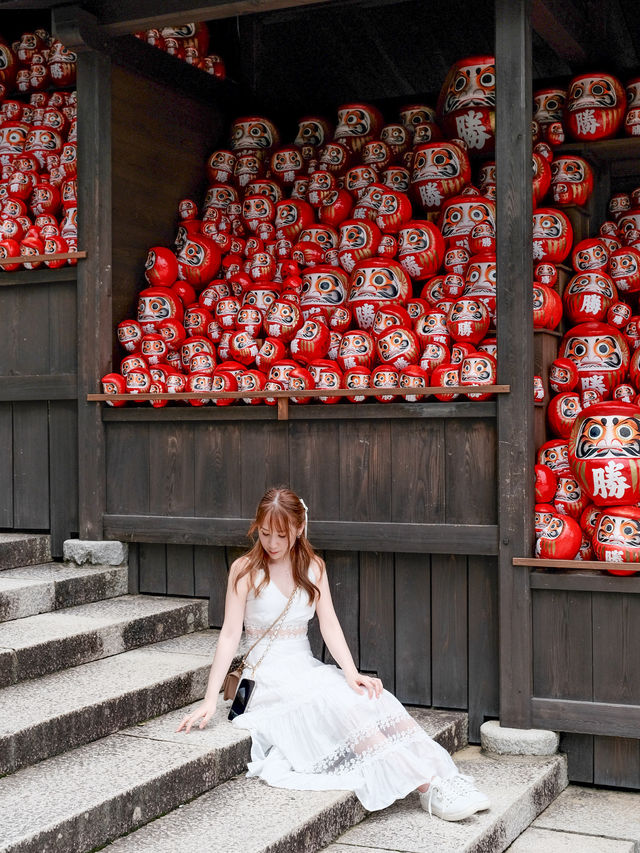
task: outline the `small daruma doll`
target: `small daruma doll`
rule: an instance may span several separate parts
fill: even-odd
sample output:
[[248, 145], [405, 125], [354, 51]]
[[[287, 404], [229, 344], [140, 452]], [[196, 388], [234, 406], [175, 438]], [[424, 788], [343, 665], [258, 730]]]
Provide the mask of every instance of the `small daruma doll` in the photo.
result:
[[452, 338], [456, 341], [465, 341], [475, 344], [479, 343], [485, 336], [488, 330], [490, 322], [489, 311], [481, 301], [473, 299], [461, 298], [454, 303], [448, 315], [447, 324]]
[[407, 274], [416, 280], [422, 281], [437, 273], [442, 263], [444, 255], [444, 241], [440, 230], [433, 224], [425, 220], [411, 220], [402, 226], [398, 232], [398, 254], [397, 259]]
[[442, 128], [446, 136], [463, 140], [471, 151], [478, 152], [490, 152], [494, 146], [495, 110], [495, 58], [491, 56], [474, 56], [460, 60], [453, 65], [447, 74], [438, 99], [437, 110]]
[[591, 141], [610, 138], [615, 136], [623, 121], [626, 105], [625, 91], [621, 84], [613, 75], [586, 73], [573, 78], [570, 83], [567, 96], [565, 125], [573, 139], [580, 141]]
[[459, 193], [471, 178], [471, 168], [468, 155], [461, 143], [451, 142], [438, 142], [417, 146], [413, 161], [410, 182], [411, 193], [414, 200], [426, 213], [438, 211], [445, 200]]
[[417, 364], [421, 351], [420, 343], [416, 334], [410, 329], [400, 326], [393, 326], [384, 330], [376, 339], [376, 348], [380, 363], [384, 365], [390, 365], [400, 370], [412, 364]]
[[571, 468], [582, 489], [597, 506], [621, 506], [637, 503], [640, 499], [640, 407], [633, 404], [616, 401], [592, 404], [578, 416], [571, 433], [568, 445], [568, 456]]
[[334, 141], [344, 144], [352, 152], [360, 152], [366, 143], [378, 137], [384, 123], [381, 113], [372, 105], [361, 103], [351, 103], [340, 106], [338, 110], [338, 120], [334, 135]]
[[593, 389], [607, 397], [615, 386], [622, 382], [627, 371], [630, 358], [628, 345], [622, 332], [605, 323], [595, 322], [587, 322], [574, 327], [567, 332], [560, 347], [559, 357], [569, 357], [577, 366], [581, 390]]
[[376, 312], [379, 308], [389, 304], [405, 304], [411, 292], [411, 280], [399, 262], [390, 259], [373, 258], [357, 263], [350, 278], [347, 304], [353, 311], [360, 329], [368, 330], [372, 328]]
[[[640, 562], [640, 508], [636, 506], [617, 506], [604, 508], [598, 518], [593, 537], [593, 543], [596, 559], [611, 563], [633, 563]], [[609, 570], [610, 574], [625, 575], [637, 573], [635, 571], [621, 570]]]
[[548, 523], [541, 531], [537, 539], [535, 552], [537, 557], [545, 559], [571, 560], [575, 558], [580, 548], [582, 537], [582, 531], [577, 521], [568, 515], [553, 515]]
[[569, 219], [562, 211], [551, 208], [538, 208], [533, 214], [533, 260], [555, 263], [560, 263], [570, 254], [573, 238], [573, 230]]
[[617, 291], [611, 278], [604, 272], [589, 271], [577, 274], [568, 283], [562, 297], [566, 317], [570, 322], [575, 324], [587, 322], [591, 320], [604, 320], [609, 309], [613, 303], [617, 301]]
[[581, 157], [568, 155], [556, 157], [551, 164], [551, 187], [554, 202], [561, 206], [577, 205], [584, 206], [592, 194], [594, 182], [593, 171], [588, 162]]

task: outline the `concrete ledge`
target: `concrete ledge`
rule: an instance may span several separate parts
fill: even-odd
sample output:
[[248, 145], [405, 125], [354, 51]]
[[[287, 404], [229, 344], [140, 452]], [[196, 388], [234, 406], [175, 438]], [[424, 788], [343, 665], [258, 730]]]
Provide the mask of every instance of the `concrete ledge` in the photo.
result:
[[502, 755], [553, 755], [558, 751], [559, 739], [559, 734], [548, 730], [532, 729], [518, 729], [501, 726], [498, 720], [486, 721], [480, 728], [482, 749], [486, 752]]
[[95, 540], [97, 541], [88, 540], [70, 539], [63, 542], [63, 557], [65, 562], [81, 565], [88, 563], [92, 565], [104, 565], [117, 566], [125, 564], [128, 559], [128, 544], [117, 541]]

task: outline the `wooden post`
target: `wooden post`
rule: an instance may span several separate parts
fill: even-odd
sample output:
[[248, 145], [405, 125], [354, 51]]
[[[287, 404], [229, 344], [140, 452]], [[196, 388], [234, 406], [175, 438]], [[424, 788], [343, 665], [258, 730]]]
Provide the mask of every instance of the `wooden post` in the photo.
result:
[[532, 104], [531, 49], [531, 0], [495, 0], [496, 50], [497, 271], [498, 275], [497, 319], [498, 381], [511, 385], [511, 394], [498, 397], [498, 506], [499, 528], [500, 660], [500, 720], [503, 725], [522, 728], [530, 726], [532, 685], [531, 608], [528, 567], [513, 567], [512, 557], [530, 554], [533, 540], [533, 477], [534, 445], [532, 293], [532, 155], [531, 128]]
[[[101, 408], [86, 401], [87, 394], [98, 389], [101, 376], [109, 370], [112, 341], [111, 274], [112, 259], [111, 220], [111, 62], [108, 56], [99, 52], [80, 48], [78, 58], [78, 223], [80, 248], [91, 247], [88, 258], [78, 264], [78, 372], [79, 534], [82, 539], [103, 539], [103, 517], [106, 507], [106, 481], [105, 440]], [[118, 215], [126, 215], [126, 211], [119, 211]]]

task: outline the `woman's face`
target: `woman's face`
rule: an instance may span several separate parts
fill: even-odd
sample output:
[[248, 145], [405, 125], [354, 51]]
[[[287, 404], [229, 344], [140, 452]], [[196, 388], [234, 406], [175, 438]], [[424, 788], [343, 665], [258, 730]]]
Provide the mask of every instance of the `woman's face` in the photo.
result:
[[285, 558], [293, 546], [297, 532], [293, 526], [290, 527], [287, 533], [279, 530], [267, 517], [259, 527], [259, 538], [263, 548], [268, 556], [271, 562], [277, 562]]

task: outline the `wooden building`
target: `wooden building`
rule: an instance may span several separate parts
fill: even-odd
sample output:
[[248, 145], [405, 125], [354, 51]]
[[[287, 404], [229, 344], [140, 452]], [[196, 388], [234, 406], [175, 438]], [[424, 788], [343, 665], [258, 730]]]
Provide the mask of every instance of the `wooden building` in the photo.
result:
[[[73, 7], [54, 0], [0, 0], [0, 30], [12, 37], [45, 19], [65, 44], [79, 51], [79, 247], [88, 258], [62, 270], [0, 273], [0, 529], [51, 530], [55, 554], [68, 536], [131, 542], [131, 587], [142, 592], [211, 596], [210, 624], [220, 625], [227, 566], [245, 538], [258, 499], [267, 486], [286, 482], [303, 495], [311, 511], [310, 538], [326, 555], [339, 615], [360, 669], [377, 672], [403, 702], [469, 710], [471, 739], [477, 740], [483, 720], [499, 717], [504, 725], [560, 729], [572, 780], [640, 788], [640, 578], [540, 572], [532, 563], [534, 430], [533, 375], [553, 349], [554, 338], [531, 331], [531, 92], [536, 84], [603, 67], [625, 79], [640, 70], [640, 32], [634, 0], [331, 0], [312, 3], [295, 0], [83, 0]], [[114, 327], [133, 314], [147, 249], [172, 242], [178, 199], [202, 195], [206, 156], [223, 142], [230, 117], [256, 109], [288, 127], [300, 114], [356, 98], [375, 102], [387, 111], [423, 95], [433, 102], [448, 68], [459, 57], [495, 52], [497, 60], [498, 284], [499, 381], [511, 389], [490, 402], [410, 403], [292, 407], [286, 421], [272, 407], [108, 407], [87, 399], [114, 361]], [[133, 30], [186, 20], [210, 20], [215, 42], [227, 60], [230, 77], [223, 83], [134, 39]], [[586, 228], [602, 221], [609, 192], [640, 184], [640, 140], [618, 139], [584, 150], [598, 171], [593, 210], [576, 212]]]

